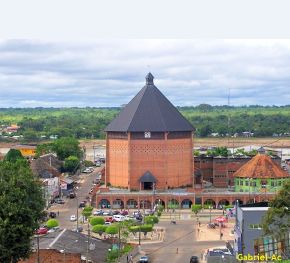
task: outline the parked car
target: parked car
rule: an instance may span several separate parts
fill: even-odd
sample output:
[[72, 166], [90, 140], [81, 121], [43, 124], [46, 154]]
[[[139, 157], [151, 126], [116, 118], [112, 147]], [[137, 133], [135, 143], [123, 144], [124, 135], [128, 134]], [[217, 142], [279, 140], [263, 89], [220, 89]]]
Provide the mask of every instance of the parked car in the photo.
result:
[[199, 260], [197, 256], [192, 256], [190, 260], [190, 263], [199, 263]]
[[123, 210], [121, 213], [121, 215], [125, 216], [128, 215], [128, 211], [127, 210]]
[[141, 215], [141, 212], [139, 211], [134, 211], [133, 214], [134, 217]]
[[92, 170], [88, 168], [86, 168], [81, 172], [84, 173], [92, 173]]
[[106, 217], [105, 220], [105, 222], [108, 222], [113, 223], [117, 221], [113, 218], [114, 217], [109, 216], [111, 217]]
[[76, 215], [71, 215], [70, 217], [70, 221], [72, 221], [72, 222], [77, 220]]
[[55, 203], [60, 204], [64, 204], [66, 202], [62, 199], [55, 199]]
[[73, 199], [74, 197], [75, 199], [76, 195], [74, 192], [70, 192], [72, 193], [69, 193], [69, 198]]
[[72, 231], [77, 232], [83, 232], [83, 228], [84, 227], [80, 226], [77, 228], [73, 228]]
[[47, 234], [48, 230], [48, 229], [44, 227], [40, 227], [40, 228], [36, 230], [36, 234], [38, 235], [42, 235]]
[[149, 257], [147, 256], [141, 256], [139, 260], [139, 263], [148, 263], [149, 261]]
[[49, 212], [49, 217], [52, 218], [56, 218], [56, 213], [54, 212]]
[[82, 208], [86, 206], [86, 203], [83, 201], [79, 203], [79, 208]]
[[116, 210], [114, 212], [113, 210], [113, 215], [120, 215], [120, 211]]
[[102, 162], [98, 161], [95, 163], [96, 167], [101, 167], [101, 163]]
[[48, 233], [52, 233], [60, 229], [59, 227], [53, 227], [52, 229], [51, 227], [48, 231]]
[[103, 215], [103, 210], [97, 210], [93, 212], [93, 215], [100, 216], [98, 215]]
[[121, 222], [125, 220], [125, 217], [121, 215], [113, 215], [113, 219], [117, 222]]
[[149, 211], [145, 211], [145, 216], [152, 215], [154, 215], [154, 211], [152, 210], [147, 210]]
[[108, 221], [107, 222], [106, 220], [105, 225], [111, 225], [112, 223]]

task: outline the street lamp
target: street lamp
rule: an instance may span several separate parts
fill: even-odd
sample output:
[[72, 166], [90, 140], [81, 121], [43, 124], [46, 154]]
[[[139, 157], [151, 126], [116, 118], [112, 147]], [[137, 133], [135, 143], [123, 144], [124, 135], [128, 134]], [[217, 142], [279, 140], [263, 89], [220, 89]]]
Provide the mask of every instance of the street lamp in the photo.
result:
[[211, 205], [209, 206], [210, 212], [210, 225], [211, 223], [211, 211], [213, 207]]

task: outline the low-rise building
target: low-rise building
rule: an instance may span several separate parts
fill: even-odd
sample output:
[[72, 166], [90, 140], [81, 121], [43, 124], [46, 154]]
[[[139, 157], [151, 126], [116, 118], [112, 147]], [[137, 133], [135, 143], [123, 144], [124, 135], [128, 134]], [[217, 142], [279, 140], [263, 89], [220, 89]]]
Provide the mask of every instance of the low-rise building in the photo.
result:
[[234, 231], [235, 238], [234, 241], [234, 251], [237, 256], [239, 254], [246, 255], [248, 254], [253, 255], [255, 254], [254, 245], [255, 245], [254, 240], [262, 237], [262, 233], [263, 234], [261, 225], [262, 219], [265, 214], [269, 208], [267, 202], [262, 202], [258, 203], [250, 204], [238, 206], [236, 209], [236, 223]]
[[23, 157], [25, 157], [30, 158], [35, 156], [36, 152], [36, 145], [16, 145], [12, 147], [14, 148], [12, 149], [16, 149], [20, 151]]
[[239, 169], [234, 173], [235, 191], [238, 192], [255, 192], [259, 193], [270, 192], [274, 192], [278, 191], [289, 178], [288, 172], [282, 169], [280, 165], [273, 161], [271, 157], [267, 155], [262, 152], [260, 152], [248, 162]]

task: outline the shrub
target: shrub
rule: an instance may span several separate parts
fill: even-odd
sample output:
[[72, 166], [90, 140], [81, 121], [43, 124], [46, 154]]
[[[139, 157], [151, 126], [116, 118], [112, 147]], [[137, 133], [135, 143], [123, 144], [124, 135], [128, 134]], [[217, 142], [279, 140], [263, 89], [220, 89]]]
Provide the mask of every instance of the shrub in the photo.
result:
[[141, 232], [148, 233], [146, 232], [151, 232], [153, 229], [153, 225], [149, 224], [148, 224], [141, 225], [141, 229], [140, 227]]
[[107, 225], [106, 227], [106, 225], [96, 224], [98, 225], [94, 225], [92, 228], [92, 231], [95, 233], [99, 233], [97, 234], [101, 235], [105, 232], [106, 232]]
[[118, 229], [117, 226], [113, 225], [111, 225], [107, 227], [105, 231], [107, 234], [113, 235], [118, 233]]
[[93, 209], [93, 207], [91, 206], [85, 206], [83, 209], [83, 211], [92, 211]]
[[46, 226], [49, 228], [53, 228], [59, 226], [59, 224], [58, 220], [54, 219], [50, 219], [46, 222]]
[[129, 231], [132, 232], [138, 232], [140, 228], [140, 226], [131, 226], [130, 228], [129, 226]]
[[88, 160], [84, 160], [84, 162], [83, 163], [85, 167], [91, 167], [95, 165], [93, 162]]
[[191, 208], [192, 212], [194, 212], [197, 216], [198, 213], [198, 211], [199, 213], [202, 208], [202, 205], [192, 205]]
[[225, 208], [224, 209], [234, 208], [234, 205], [227, 205], [223, 207]]
[[144, 220], [145, 223], [148, 224], [153, 224], [151, 225], [156, 224], [159, 222], [159, 218], [156, 216], [146, 216]]
[[162, 205], [158, 205], [158, 211], [163, 212], [164, 210], [164, 206]]
[[102, 217], [93, 217], [90, 219], [90, 223], [92, 226], [99, 225], [104, 225], [105, 223], [105, 219]]
[[162, 213], [160, 212], [162, 211], [157, 211], [157, 216], [160, 217]]

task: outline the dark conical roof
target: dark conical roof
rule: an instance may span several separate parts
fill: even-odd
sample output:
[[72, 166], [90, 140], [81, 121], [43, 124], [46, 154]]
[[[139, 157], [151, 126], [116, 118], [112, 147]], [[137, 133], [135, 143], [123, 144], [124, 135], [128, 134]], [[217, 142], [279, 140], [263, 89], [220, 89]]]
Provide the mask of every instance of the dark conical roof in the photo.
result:
[[153, 81], [154, 77], [150, 72], [146, 77], [146, 84], [139, 92], [126, 106], [112, 122], [106, 127], [105, 131], [134, 132], [143, 132], [147, 131], [154, 132], [187, 131], [193, 131], [194, 129], [192, 126], [162, 93], [158, 90]]

